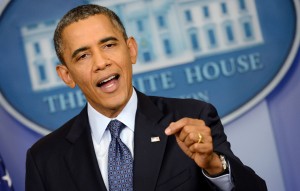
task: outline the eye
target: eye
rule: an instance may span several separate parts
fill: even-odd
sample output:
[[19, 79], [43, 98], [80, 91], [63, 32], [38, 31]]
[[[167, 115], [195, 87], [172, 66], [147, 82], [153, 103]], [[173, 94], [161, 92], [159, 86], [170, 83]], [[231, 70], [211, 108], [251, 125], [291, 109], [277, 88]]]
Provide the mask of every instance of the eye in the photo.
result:
[[79, 55], [77, 59], [78, 61], [81, 60], [82, 60], [88, 57], [88, 54], [83, 54]]
[[115, 43], [109, 43], [105, 45], [104, 48], [111, 48], [115, 46], [117, 44]]

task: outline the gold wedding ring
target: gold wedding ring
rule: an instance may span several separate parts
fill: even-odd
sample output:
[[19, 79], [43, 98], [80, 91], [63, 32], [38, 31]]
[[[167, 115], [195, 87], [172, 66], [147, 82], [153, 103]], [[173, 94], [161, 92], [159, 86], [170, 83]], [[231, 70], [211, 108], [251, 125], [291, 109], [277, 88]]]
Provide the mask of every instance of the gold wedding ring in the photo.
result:
[[201, 133], [198, 133], [198, 143], [203, 143], [203, 137]]

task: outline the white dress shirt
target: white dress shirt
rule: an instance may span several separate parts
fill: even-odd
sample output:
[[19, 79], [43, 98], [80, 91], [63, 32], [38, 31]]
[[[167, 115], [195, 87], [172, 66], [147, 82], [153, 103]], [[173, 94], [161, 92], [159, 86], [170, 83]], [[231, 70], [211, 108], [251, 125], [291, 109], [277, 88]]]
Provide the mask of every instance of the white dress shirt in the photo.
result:
[[[88, 116], [91, 129], [93, 143], [98, 163], [102, 176], [105, 185], [107, 189], [109, 188], [108, 183], [108, 171], [107, 167], [108, 163], [108, 150], [111, 139], [111, 135], [108, 129], [106, 129], [109, 123], [112, 119], [105, 116], [98, 112], [88, 103]], [[120, 137], [123, 143], [128, 147], [131, 152], [133, 159], [134, 157], [134, 137], [135, 123], [135, 119], [137, 108], [137, 94], [133, 88], [133, 93], [129, 101], [125, 107], [121, 112], [115, 119], [119, 120], [126, 126], [121, 132]], [[209, 179], [222, 190], [226, 191], [230, 191], [233, 185], [231, 181], [231, 176], [230, 174], [224, 175], [216, 178], [212, 178], [205, 176]]]
[[[89, 121], [91, 128], [92, 138], [97, 159], [104, 182], [107, 189], [109, 188], [108, 183], [108, 153], [109, 145], [111, 141], [111, 137], [110, 132], [107, 128], [108, 124], [112, 119], [105, 116], [98, 112], [88, 103], [88, 115]], [[129, 149], [134, 158], [134, 136], [135, 122], [135, 118], [137, 107], [137, 96], [135, 90], [134, 90], [132, 95], [129, 101], [125, 107], [121, 112], [115, 119], [121, 121], [126, 127], [120, 132], [120, 137], [122, 141]]]

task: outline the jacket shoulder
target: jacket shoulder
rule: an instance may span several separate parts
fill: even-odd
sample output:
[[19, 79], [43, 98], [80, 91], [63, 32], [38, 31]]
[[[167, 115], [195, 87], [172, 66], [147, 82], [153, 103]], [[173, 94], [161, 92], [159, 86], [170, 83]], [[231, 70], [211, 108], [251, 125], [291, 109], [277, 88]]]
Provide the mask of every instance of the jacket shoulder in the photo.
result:
[[194, 113], [198, 113], [198, 114], [208, 109], [211, 110], [215, 110], [215, 107], [211, 104], [200, 100], [190, 99], [171, 98], [161, 97], [149, 96], [153, 103], [163, 111], [167, 109], [168, 111], [170, 110], [182, 113], [184, 113], [188, 112], [189, 113], [193, 112]]
[[63, 153], [64, 148], [68, 147], [69, 143], [66, 138], [71, 128], [78, 117], [79, 116], [75, 116], [75, 117], [71, 119], [57, 129], [41, 138], [31, 146], [30, 151], [32, 155], [47, 155], [45, 154], [50, 153], [53, 151], [57, 152], [62, 151]]

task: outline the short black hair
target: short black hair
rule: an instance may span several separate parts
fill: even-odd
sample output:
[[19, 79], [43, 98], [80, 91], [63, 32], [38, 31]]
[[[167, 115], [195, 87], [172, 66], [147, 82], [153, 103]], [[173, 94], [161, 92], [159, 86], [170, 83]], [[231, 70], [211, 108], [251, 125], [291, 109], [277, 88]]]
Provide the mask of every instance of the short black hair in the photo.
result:
[[62, 64], [66, 64], [63, 58], [63, 50], [62, 33], [65, 28], [66, 27], [75, 22], [86, 19], [91, 16], [95, 15], [100, 14], [107, 16], [115, 27], [121, 31], [123, 35], [124, 39], [128, 39], [125, 28], [122, 22], [115, 12], [105, 7], [98, 5], [90, 4], [86, 4], [88, 5], [82, 5], [72, 9], [64, 15], [60, 21], [59, 22], [55, 30], [54, 35], [53, 42], [54, 40], [54, 45], [57, 56]]

